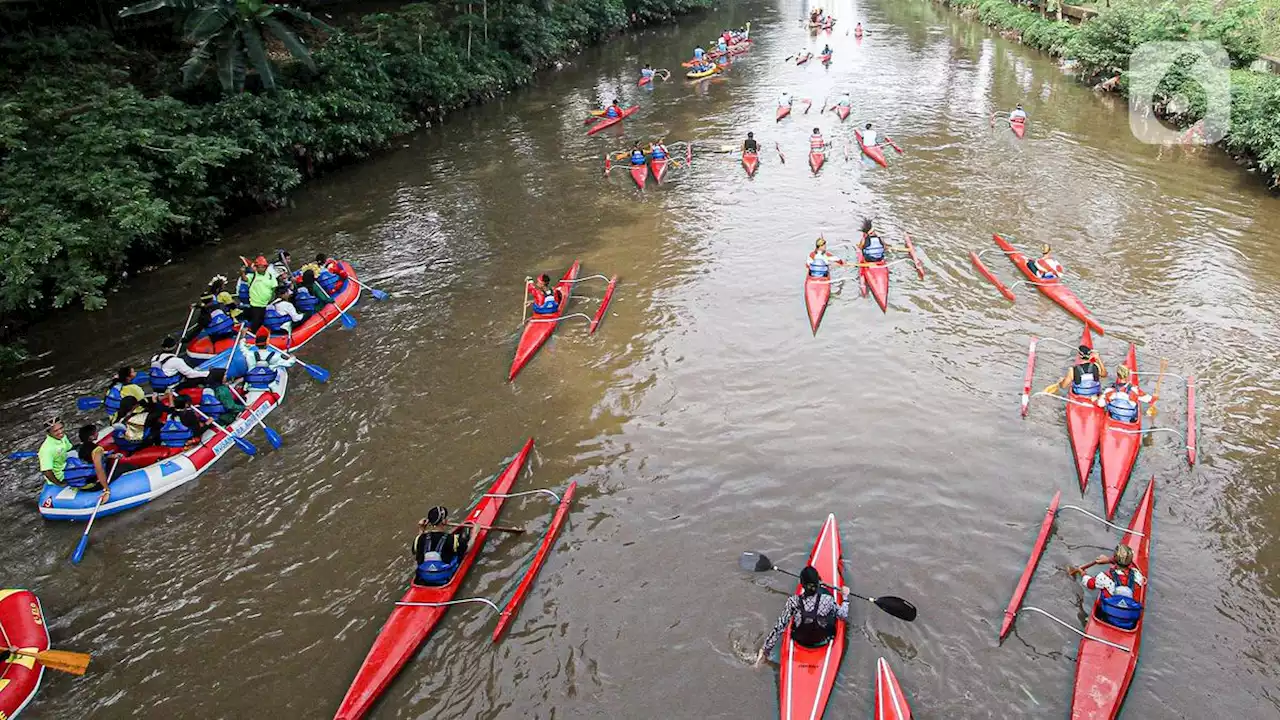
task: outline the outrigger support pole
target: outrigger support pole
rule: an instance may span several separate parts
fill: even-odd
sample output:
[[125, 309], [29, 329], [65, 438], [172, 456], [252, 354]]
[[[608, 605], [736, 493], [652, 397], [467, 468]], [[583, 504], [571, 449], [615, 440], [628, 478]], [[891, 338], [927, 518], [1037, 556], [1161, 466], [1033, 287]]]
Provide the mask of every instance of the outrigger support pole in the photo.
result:
[[1132, 653], [1131, 648], [1109, 641], [1105, 639], [1090, 635], [1074, 627], [1068, 623], [1041, 609], [1033, 606], [1024, 606], [1018, 613], [1030, 611], [1042, 615], [1083, 638], [1095, 641], [1127, 653]]
[[1089, 511], [1074, 505], [1061, 506], [1059, 511], [1068, 509], [1075, 510], [1100, 522], [1114, 529], [1126, 534], [1134, 535], [1140, 537], [1146, 537], [1143, 533], [1124, 527], [1115, 524]]

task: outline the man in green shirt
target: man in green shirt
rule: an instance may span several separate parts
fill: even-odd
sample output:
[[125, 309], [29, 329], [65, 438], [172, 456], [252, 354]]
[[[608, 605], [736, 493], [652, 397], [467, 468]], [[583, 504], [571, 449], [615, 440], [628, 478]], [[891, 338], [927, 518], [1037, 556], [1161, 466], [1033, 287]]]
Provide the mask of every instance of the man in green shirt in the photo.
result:
[[47, 436], [38, 451], [39, 469], [46, 480], [59, 485], [63, 484], [65, 468], [68, 454], [73, 448], [71, 441], [66, 437], [64, 427], [60, 418], [54, 418], [47, 424]]
[[276, 276], [270, 272], [269, 264], [264, 256], [258, 256], [255, 260], [252, 268], [246, 279], [249, 289], [250, 302], [248, 307], [245, 311], [245, 318], [248, 323], [250, 330], [255, 330], [262, 325], [267, 307], [274, 299], [278, 282]]

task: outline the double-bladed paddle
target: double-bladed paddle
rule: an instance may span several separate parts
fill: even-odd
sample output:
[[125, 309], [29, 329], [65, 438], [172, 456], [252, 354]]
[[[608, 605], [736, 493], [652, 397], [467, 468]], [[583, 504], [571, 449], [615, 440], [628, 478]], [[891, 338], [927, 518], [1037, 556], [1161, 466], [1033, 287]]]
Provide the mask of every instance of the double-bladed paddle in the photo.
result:
[[[870, 602], [887, 613], [908, 622], [914, 621], [917, 616], [917, 609], [913, 604], [899, 597], [887, 596], [871, 598], [849, 592], [849, 596]], [[776, 571], [799, 579], [799, 574], [780, 568], [773, 564], [769, 558], [761, 553], [750, 551], [744, 551], [740, 559], [740, 567], [744, 570], [755, 572]], [[823, 587], [830, 590], [840, 591], [841, 589], [822, 583]]]

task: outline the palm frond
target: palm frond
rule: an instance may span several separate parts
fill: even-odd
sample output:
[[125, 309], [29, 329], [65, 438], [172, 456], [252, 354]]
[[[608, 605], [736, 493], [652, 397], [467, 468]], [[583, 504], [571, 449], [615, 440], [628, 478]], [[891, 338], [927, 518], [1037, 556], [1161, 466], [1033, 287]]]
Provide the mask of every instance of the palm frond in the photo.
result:
[[263, 20], [263, 24], [270, 30], [272, 34], [282, 42], [288, 52], [296, 59], [303, 63], [311, 70], [315, 71], [316, 67], [308, 49], [295, 32], [274, 18], [268, 17]]
[[230, 93], [243, 90], [244, 62], [241, 44], [239, 27], [235, 25], [230, 25], [212, 41], [217, 45], [217, 70], [220, 83], [224, 91]]
[[199, 6], [198, 0], [148, 0], [122, 9], [117, 13], [121, 17], [127, 17], [152, 12], [160, 9], [169, 8], [177, 10], [192, 10]]
[[276, 86], [274, 67], [266, 52], [258, 25], [252, 21], [240, 20], [240, 32], [250, 61], [260, 77], [264, 88], [268, 90], [274, 90]]
[[186, 61], [181, 65], [182, 80], [184, 85], [191, 87], [206, 72], [213, 57], [212, 40], [205, 40], [195, 47]]
[[278, 13], [289, 16], [292, 19], [332, 34], [340, 33], [339, 29], [334, 27], [314, 16], [304, 10], [289, 6], [273, 5], [271, 7], [272, 13]]
[[202, 7], [195, 10], [188, 15], [184, 24], [183, 35], [190, 41], [197, 43], [214, 36], [221, 32], [227, 24], [234, 21], [235, 17], [234, 10], [222, 3]]

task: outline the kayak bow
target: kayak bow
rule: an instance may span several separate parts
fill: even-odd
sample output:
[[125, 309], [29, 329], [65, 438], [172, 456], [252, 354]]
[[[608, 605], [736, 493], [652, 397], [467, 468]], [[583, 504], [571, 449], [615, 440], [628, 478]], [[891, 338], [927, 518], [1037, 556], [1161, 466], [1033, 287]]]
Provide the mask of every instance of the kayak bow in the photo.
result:
[[815, 336], [828, 304], [831, 292], [831, 282], [830, 277], [815, 277], [806, 272], [805, 286], [804, 287], [806, 308], [812, 331]]
[[[780, 720], [817, 720], [821, 718], [833, 687], [845, 649], [846, 623], [837, 620], [835, 635], [824, 647], [808, 648], [792, 642], [790, 624], [785, 628], [781, 644], [781, 657], [779, 683]], [[813, 546], [808, 564], [816, 568], [823, 583], [838, 588], [844, 585], [840, 564], [842, 554], [838, 528], [834, 514], [829, 514]], [[837, 603], [842, 602], [838, 589], [833, 592]]]
[[911, 710], [895, 676], [884, 658], [880, 657], [877, 662], [875, 714], [875, 720], [911, 720], [912, 716]]
[[[405, 664], [444, 616], [448, 606], [413, 606], [397, 605], [380, 631], [336, 713], [335, 720], [357, 720], [366, 714]], [[467, 517], [466, 522], [478, 526], [473, 532], [471, 542], [454, 575], [448, 584], [436, 587], [423, 586], [412, 583], [400, 602], [425, 603], [443, 603], [452, 600], [479, 552], [489, 531], [482, 528], [494, 524], [504, 498], [487, 496], [480, 499]], [[485, 495], [505, 494], [512, 486], [532, 449], [534, 440], [530, 437], [516, 456], [499, 475]]]
[[781, 105], [777, 107], [776, 121], [780, 121], [789, 115], [792, 109], [790, 105]]
[[811, 149], [809, 156], [809, 164], [813, 173], [817, 175], [825, 162], [826, 155], [824, 150], [819, 149], [817, 150]]
[[759, 161], [757, 153], [748, 152], [744, 152], [742, 158], [742, 164], [748, 176], [749, 177], [753, 177], [758, 167]]

